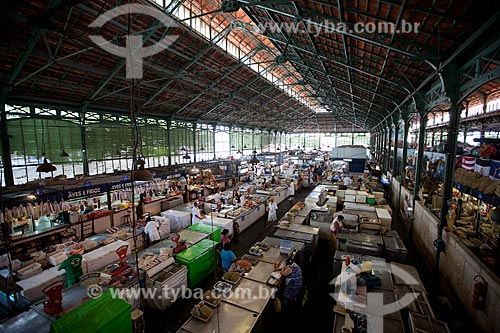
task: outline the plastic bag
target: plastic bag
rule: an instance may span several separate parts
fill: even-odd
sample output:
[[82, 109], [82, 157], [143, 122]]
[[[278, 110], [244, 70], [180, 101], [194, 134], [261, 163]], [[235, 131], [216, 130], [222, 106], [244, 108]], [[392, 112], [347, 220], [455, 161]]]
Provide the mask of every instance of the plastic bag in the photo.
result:
[[281, 302], [279, 298], [277, 297], [276, 296], [274, 303], [274, 307], [275, 313], [280, 313], [281, 311]]

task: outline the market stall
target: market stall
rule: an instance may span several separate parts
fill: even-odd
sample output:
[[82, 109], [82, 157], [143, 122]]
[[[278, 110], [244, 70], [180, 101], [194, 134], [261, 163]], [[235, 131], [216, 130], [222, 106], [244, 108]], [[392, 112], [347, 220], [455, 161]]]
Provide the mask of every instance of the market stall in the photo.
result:
[[[204, 239], [183, 251], [177, 254], [175, 259], [177, 263], [187, 266], [188, 270], [188, 283], [189, 287], [193, 287], [200, 283], [202, 280], [215, 270], [217, 262], [215, 247], [216, 247], [217, 243], [208, 239]], [[209, 235], [203, 234], [206, 238]]]
[[166, 309], [177, 300], [176, 296], [178, 297], [182, 295], [181, 290], [187, 287], [188, 281], [187, 277], [188, 273], [186, 266], [174, 263], [152, 276], [148, 276], [146, 280], [146, 285], [148, 288], [155, 289], [157, 294], [161, 295], [161, 297], [152, 297], [146, 299], [147, 304], [152, 307], [162, 311]]
[[216, 242], [220, 242], [221, 235], [221, 231], [222, 231], [219, 227], [206, 224], [202, 224], [199, 223], [192, 225], [187, 229], [203, 233], [208, 234], [210, 239]]

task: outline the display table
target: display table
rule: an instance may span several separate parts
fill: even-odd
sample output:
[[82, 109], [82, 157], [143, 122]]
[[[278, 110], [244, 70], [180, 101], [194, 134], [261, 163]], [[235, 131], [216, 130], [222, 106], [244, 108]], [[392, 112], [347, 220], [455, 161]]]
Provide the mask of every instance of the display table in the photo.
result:
[[64, 280], [65, 278], [65, 271], [63, 270], [59, 271], [57, 267], [53, 267], [48, 269], [47, 269], [38, 274], [17, 282], [15, 283], [23, 289], [22, 293], [24, 297], [33, 302], [45, 296], [42, 290], [51, 284], [57, 281]]
[[275, 293], [276, 289], [261, 283], [245, 278], [243, 278], [234, 290], [229, 297], [225, 297], [222, 302], [226, 302], [256, 313], [259, 314], [264, 310], [270, 299]]
[[282, 202], [288, 197], [288, 187], [282, 186], [277, 186], [270, 189], [260, 189], [256, 190], [256, 193], [266, 195], [270, 197], [275, 199], [275, 203], [279, 205]]
[[[177, 263], [187, 266], [188, 270], [188, 283], [189, 287], [194, 287], [206, 277], [215, 270], [217, 262], [215, 247], [216, 247], [217, 243], [208, 239], [204, 239], [199, 242], [179, 253], [175, 258]], [[203, 234], [207, 237], [209, 235]]]
[[211, 228], [212, 222], [214, 227], [218, 227], [222, 230], [227, 229], [229, 230], [229, 235], [233, 235], [233, 219], [225, 218], [220, 217], [216, 216], [216, 213], [211, 213], [213, 216], [213, 218], [210, 217], [210, 215], [207, 216], [203, 219], [200, 221], [205, 225], [210, 226]]
[[156, 289], [156, 295], [160, 294], [162, 297], [152, 297], [145, 299], [148, 305], [162, 311], [166, 309], [178, 299], [174, 296], [182, 296], [181, 288], [186, 288], [188, 283], [187, 278], [188, 270], [185, 266], [175, 263], [153, 276], [146, 279], [146, 286], [152, 289]]
[[308, 261], [311, 261], [314, 251], [314, 243], [315, 237], [313, 234], [309, 234], [305, 233], [282, 229], [278, 229], [272, 236], [278, 238], [290, 240], [304, 243], [305, 252], [305, 256]]
[[[292, 248], [296, 250], [296, 253], [294, 258], [297, 263], [303, 268], [305, 263], [304, 260], [305, 255], [304, 254], [304, 242], [292, 241]], [[273, 247], [279, 248], [283, 239], [268, 236], [262, 240], [262, 243], [266, 244]], [[286, 258], [286, 254], [285, 256], [283, 253], [282, 258]], [[260, 260], [265, 261], [265, 258]]]
[[259, 317], [253, 312], [226, 302], [221, 302], [214, 311], [213, 315], [207, 323], [201, 321], [192, 317], [189, 318], [178, 332], [201, 333], [225, 332], [238, 333], [248, 333], [252, 331]]
[[131, 247], [127, 241], [117, 240], [117, 241], [96, 249], [90, 252], [83, 254], [82, 267], [84, 274], [96, 271], [105, 267], [119, 260], [116, 250], [120, 247], [124, 245], [128, 245], [127, 253], [127, 257], [131, 252]]
[[192, 213], [179, 210], [175, 210], [181, 206], [166, 211], [161, 212], [161, 216], [169, 219], [170, 221], [170, 231], [173, 232], [177, 232], [181, 230], [186, 228], [191, 225], [191, 214]]
[[259, 261], [255, 266], [254, 265], [250, 271], [251, 272], [246, 273], [245, 278], [258, 282], [265, 284], [268, 280], [271, 274], [274, 270], [274, 264], [263, 261]]
[[[341, 273], [345, 274], [338, 275], [335, 281], [335, 287], [338, 294], [336, 298], [337, 304], [334, 308], [335, 316], [333, 331], [339, 333], [343, 332], [342, 328], [343, 324], [352, 329], [352, 322], [349, 317], [346, 321], [349, 311], [360, 313], [369, 313], [378, 316], [376, 309], [376, 304], [369, 305], [367, 309], [367, 301], [366, 297], [370, 297], [371, 293], [382, 295], [379, 299], [384, 303], [379, 306], [393, 304], [397, 302], [394, 291], [390, 269], [382, 258], [365, 256], [346, 252], [341, 252], [337, 251], [334, 258], [341, 258]], [[368, 261], [372, 262], [372, 273], [380, 278], [381, 285], [375, 287], [357, 286], [355, 299], [351, 298], [354, 296], [345, 293], [341, 285], [346, 282], [341, 280], [348, 278], [346, 271], [347, 267], [344, 260], [347, 255], [352, 259], [360, 260], [361, 262]], [[400, 312], [398, 311], [383, 316], [383, 332], [389, 332], [393, 333], [400, 332], [404, 332], [404, 328]]]
[[210, 239], [216, 242], [220, 242], [221, 234], [221, 229], [218, 227], [214, 225], [213, 227], [209, 225], [197, 223], [190, 226], [188, 229], [189, 230], [200, 232], [206, 234], [208, 234]]
[[210, 235], [206, 233], [196, 231], [188, 229], [185, 229], [178, 232], [178, 233], [181, 239], [185, 241], [187, 246], [189, 247], [200, 242], [200, 241], [204, 239], [208, 239]]
[[319, 228], [310, 226], [293, 224], [291, 224], [288, 226], [289, 227], [280, 225], [278, 228], [280, 230], [288, 231], [310, 235], [312, 236], [311, 247], [311, 258], [315, 251], [316, 251], [319, 238]]
[[264, 203], [262, 204], [254, 207], [248, 211], [241, 215], [233, 218], [233, 221], [238, 223], [240, 228], [240, 232], [244, 231], [246, 229], [252, 225], [262, 217], [266, 214], [265, 204]]
[[380, 257], [383, 244], [383, 240], [381, 236], [368, 234], [364, 233], [340, 233], [336, 235], [337, 243], [337, 249], [348, 251], [348, 252], [364, 254]]

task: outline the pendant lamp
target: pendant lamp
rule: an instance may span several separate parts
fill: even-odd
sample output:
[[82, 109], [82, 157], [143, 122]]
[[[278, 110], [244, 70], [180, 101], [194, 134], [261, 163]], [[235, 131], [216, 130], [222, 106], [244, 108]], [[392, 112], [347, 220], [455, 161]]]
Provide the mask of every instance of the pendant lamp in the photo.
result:
[[49, 163], [46, 157], [44, 157], [44, 162], [37, 167], [36, 172], [42, 173], [46, 173], [56, 171], [57, 169], [53, 164]]

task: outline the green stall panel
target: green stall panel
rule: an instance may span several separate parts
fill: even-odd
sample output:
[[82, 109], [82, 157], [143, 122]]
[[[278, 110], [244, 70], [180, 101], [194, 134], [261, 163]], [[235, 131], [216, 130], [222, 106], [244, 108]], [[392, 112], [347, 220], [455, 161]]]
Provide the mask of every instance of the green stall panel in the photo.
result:
[[131, 309], [131, 305], [118, 297], [114, 297], [110, 290], [106, 290], [100, 297], [91, 299], [77, 308], [55, 321], [51, 325], [51, 332], [56, 333], [89, 333], [87, 332], [104, 333], [116, 332], [125, 333], [132, 333]]
[[217, 242], [208, 239], [204, 239], [176, 255], [175, 259], [177, 263], [187, 266], [188, 270], [188, 283], [189, 287], [194, 287], [215, 270], [216, 264], [216, 253], [215, 249]]
[[221, 234], [221, 230], [219, 227], [207, 225], [205, 224], [198, 223], [188, 227], [188, 229], [199, 232], [203, 233], [208, 234], [210, 235], [210, 239], [216, 242], [220, 242]]

